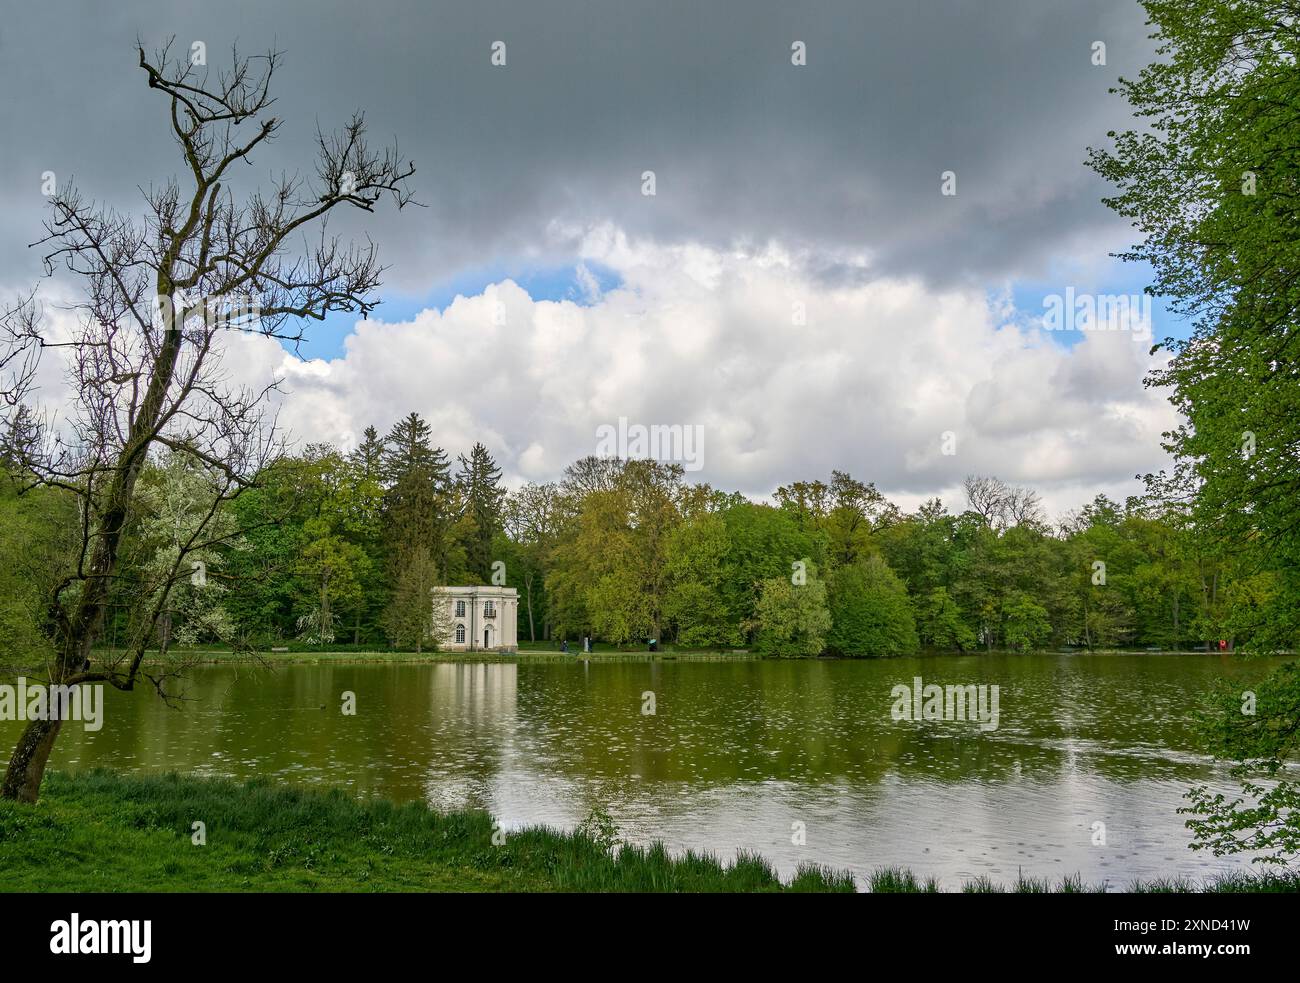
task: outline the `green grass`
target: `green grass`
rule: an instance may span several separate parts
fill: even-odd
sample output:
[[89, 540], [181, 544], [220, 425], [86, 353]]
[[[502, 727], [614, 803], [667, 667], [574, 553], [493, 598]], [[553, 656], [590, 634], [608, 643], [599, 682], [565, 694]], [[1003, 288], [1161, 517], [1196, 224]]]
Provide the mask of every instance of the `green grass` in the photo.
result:
[[419, 653], [387, 649], [377, 650], [350, 647], [337, 650], [318, 650], [296, 646], [291, 651], [279, 652], [262, 649], [255, 654], [235, 653], [227, 649], [174, 649], [162, 660], [154, 653], [145, 654], [145, 663], [151, 665], [188, 663], [211, 664], [266, 664], [270, 665], [340, 663], [508, 663], [575, 662], [584, 658], [598, 662], [671, 661], [717, 661], [746, 660], [760, 658], [745, 652], [728, 652], [668, 649], [653, 653], [640, 649], [606, 647], [583, 657], [572, 644], [570, 653], [561, 653], [557, 647], [544, 648], [537, 642], [524, 647], [517, 653], [481, 652], [427, 652]]
[[[173, 648], [162, 660], [155, 653], [146, 653], [145, 663], [151, 665], [185, 662], [215, 664], [426, 663], [519, 663], [572, 662], [584, 659], [596, 662], [705, 661], [733, 661], [777, 658], [742, 649], [702, 650], [662, 644], [656, 653], [648, 652], [644, 644], [618, 646], [598, 642], [597, 650], [584, 656], [580, 651], [581, 640], [570, 639], [570, 652], [562, 654], [559, 641], [520, 641], [518, 653], [474, 652], [413, 652], [367, 645], [333, 644], [327, 649], [311, 646], [296, 640], [275, 643], [289, 651], [273, 652], [268, 645], [252, 655], [222, 648], [198, 647], [191, 649]], [[1151, 654], [1139, 650], [1096, 650], [1092, 655], [1140, 655]], [[974, 658], [990, 655], [1022, 655], [1026, 653], [1001, 650], [963, 653]], [[924, 656], [963, 654], [955, 652], [926, 650]], [[1164, 655], [1200, 655], [1204, 652], [1169, 652]], [[1078, 651], [1028, 654], [1090, 654]], [[97, 655], [108, 655], [112, 649], [97, 650]]]
[[900, 867], [880, 868], [871, 875], [869, 882], [871, 893], [939, 893], [938, 883], [933, 877], [920, 882], [912, 872]]
[[[785, 883], [760, 856], [740, 855], [731, 865], [697, 852], [674, 857], [661, 845], [608, 849], [608, 831], [564, 833], [537, 827], [494, 837], [494, 822], [486, 812], [436, 813], [419, 804], [396, 805], [383, 799], [359, 800], [347, 794], [258, 781], [244, 783], [173, 775], [136, 777], [100, 770], [70, 774], [49, 773], [36, 806], [0, 800], [0, 891], [134, 892], [241, 891], [279, 892], [386, 891], [774, 892], [853, 891], [851, 875], [804, 866]], [[192, 823], [205, 823], [207, 845], [192, 844]]]
[[[47, 775], [40, 803], [33, 806], [0, 800], [0, 891], [130, 892], [247, 891], [274, 892], [386, 891], [645, 892], [852, 892], [852, 875], [812, 865], [800, 867], [792, 878], [783, 881], [763, 857], [743, 852], [729, 865], [707, 854], [670, 855], [662, 845], [612, 847], [618, 838], [607, 817], [596, 814], [579, 830], [568, 834], [537, 826], [500, 836], [486, 811], [435, 812], [419, 804], [398, 805], [382, 799], [361, 800], [339, 790], [326, 791], [259, 780], [244, 783], [179, 775], [133, 776], [100, 770]], [[1207, 880], [1165, 879], [1133, 884], [1127, 890], [1138, 893], [1300, 893], [1300, 871], [1259, 874], [1241, 873]], [[1079, 893], [1106, 891], [1107, 884], [1087, 885], [1077, 874], [1056, 882], [1022, 875], [1008, 887], [981, 876], [961, 886], [964, 893]], [[872, 893], [937, 893], [940, 889], [935, 878], [922, 879], [902, 866], [872, 872], [867, 883]], [[205, 823], [206, 846], [192, 843], [194, 822]]]

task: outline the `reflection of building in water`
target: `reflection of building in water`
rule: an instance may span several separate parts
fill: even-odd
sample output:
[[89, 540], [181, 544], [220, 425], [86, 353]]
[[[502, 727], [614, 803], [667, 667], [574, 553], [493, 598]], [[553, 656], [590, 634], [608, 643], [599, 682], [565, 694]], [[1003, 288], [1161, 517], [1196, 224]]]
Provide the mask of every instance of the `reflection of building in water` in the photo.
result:
[[495, 813], [498, 808], [498, 789], [502, 775], [519, 773], [517, 738], [517, 666], [512, 663], [456, 663], [437, 664], [419, 668], [431, 670], [428, 710], [428, 733], [433, 739], [423, 782], [424, 800], [438, 809], [481, 808]]
[[494, 732], [489, 736], [497, 746], [507, 743], [515, 723], [517, 667], [512, 664], [486, 664], [444, 663], [434, 666], [433, 693], [434, 710], [441, 720], [457, 722], [459, 726], [491, 728]]
[[518, 643], [517, 634], [518, 600], [516, 588], [494, 586], [460, 586], [439, 588], [434, 603], [446, 603], [450, 627], [446, 637], [440, 644], [443, 649], [453, 651], [491, 651], [516, 652]]

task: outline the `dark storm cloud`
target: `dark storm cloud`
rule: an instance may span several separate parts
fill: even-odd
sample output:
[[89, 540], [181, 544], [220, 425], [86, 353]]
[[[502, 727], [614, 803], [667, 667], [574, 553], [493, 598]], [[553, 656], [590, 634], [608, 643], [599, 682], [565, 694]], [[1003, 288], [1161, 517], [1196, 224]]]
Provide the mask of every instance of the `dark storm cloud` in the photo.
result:
[[[252, 174], [309, 169], [314, 125], [333, 126], [365, 107], [376, 137], [396, 135], [418, 166], [417, 190], [429, 208], [365, 219], [393, 270], [389, 282], [411, 290], [502, 258], [566, 259], [581, 229], [605, 221], [661, 242], [696, 240], [712, 245], [777, 240], [806, 255], [829, 283], [914, 274], [939, 283], [1031, 274], [1059, 248], [1095, 230], [1124, 235], [1098, 202], [1103, 187], [1080, 165], [1086, 148], [1122, 119], [1123, 106], [1105, 91], [1120, 73], [1132, 74], [1150, 52], [1135, 0], [1037, 0], [840, 2], [479, 2], [468, 4], [393, 2], [256, 2], [212, 3], [51, 3], [22, 5], [0, 22], [2, 283], [11, 289], [36, 274], [36, 256], [20, 247], [36, 236], [42, 211], [40, 174], [75, 175], [84, 192], [135, 209], [135, 188], [181, 172], [160, 99], [144, 86], [133, 48], [137, 33], [149, 49], [174, 34], [182, 50], [202, 39], [212, 69], [224, 64], [232, 41], [249, 53], [274, 44], [288, 53], [276, 90], [286, 126], [280, 141], [257, 157]], [[941, 171], [958, 173], [957, 198], [939, 195]], [[507, 43], [507, 67], [489, 65], [490, 44]], [[643, 170], [656, 171], [658, 196], [641, 196]], [[1093, 41], [1107, 43], [1107, 67], [1089, 63]], [[806, 42], [808, 66], [791, 66], [790, 45]]]

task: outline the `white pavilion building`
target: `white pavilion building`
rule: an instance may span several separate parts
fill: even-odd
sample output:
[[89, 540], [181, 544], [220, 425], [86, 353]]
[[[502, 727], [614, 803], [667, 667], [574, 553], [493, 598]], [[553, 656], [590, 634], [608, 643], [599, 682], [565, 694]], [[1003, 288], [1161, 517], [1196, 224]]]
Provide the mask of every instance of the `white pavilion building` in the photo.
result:
[[440, 647], [449, 651], [486, 651], [517, 652], [518, 597], [516, 588], [496, 586], [453, 586], [438, 588], [435, 603], [440, 599], [446, 603], [449, 626], [447, 636]]

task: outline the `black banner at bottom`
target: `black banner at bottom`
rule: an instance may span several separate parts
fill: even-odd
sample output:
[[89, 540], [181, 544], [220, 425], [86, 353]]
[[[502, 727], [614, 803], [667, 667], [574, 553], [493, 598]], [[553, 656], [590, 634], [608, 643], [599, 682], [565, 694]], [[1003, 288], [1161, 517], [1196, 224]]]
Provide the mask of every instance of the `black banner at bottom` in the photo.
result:
[[633, 966], [670, 949], [679, 972], [686, 952], [693, 966], [772, 966], [773, 957], [848, 959], [861, 966], [911, 964], [917, 969], [1086, 967], [1104, 964], [1222, 971], [1290, 964], [1295, 956], [1293, 905], [1278, 895], [860, 895], [856, 896], [552, 895], [10, 895], [1, 895], [7, 968], [32, 965], [146, 973], [180, 968], [322, 970], [376, 967], [396, 958], [460, 965], [463, 959], [486, 956], [494, 968], [515, 958], [532, 966], [555, 959], [578, 965]]

